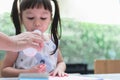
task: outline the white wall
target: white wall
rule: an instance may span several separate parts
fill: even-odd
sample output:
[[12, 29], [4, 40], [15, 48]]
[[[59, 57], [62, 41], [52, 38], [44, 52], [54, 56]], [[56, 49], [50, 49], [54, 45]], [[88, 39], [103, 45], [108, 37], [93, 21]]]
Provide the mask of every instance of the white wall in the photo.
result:
[[63, 17], [68, 17], [77, 19], [81, 21], [87, 21], [91, 22], [104, 23], [119, 24], [120, 24], [120, 4], [119, 0], [59, 0], [60, 4], [61, 14]]
[[0, 14], [4, 13], [5, 12], [10, 12], [12, 6], [13, 0], [2, 0], [0, 3]]

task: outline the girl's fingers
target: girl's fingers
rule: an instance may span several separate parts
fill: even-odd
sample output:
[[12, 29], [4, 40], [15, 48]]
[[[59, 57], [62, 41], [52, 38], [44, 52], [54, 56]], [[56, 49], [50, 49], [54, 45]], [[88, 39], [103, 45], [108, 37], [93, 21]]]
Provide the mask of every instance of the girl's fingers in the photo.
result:
[[46, 65], [45, 64], [41, 64], [40, 66], [39, 64], [39, 72], [46, 72]]

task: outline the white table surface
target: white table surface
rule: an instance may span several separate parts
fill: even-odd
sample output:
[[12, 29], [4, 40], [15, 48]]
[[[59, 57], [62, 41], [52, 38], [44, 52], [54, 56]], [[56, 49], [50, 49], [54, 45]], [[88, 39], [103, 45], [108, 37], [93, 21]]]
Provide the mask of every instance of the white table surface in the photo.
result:
[[[92, 77], [103, 78], [105, 80], [120, 80], [120, 74], [87, 74], [85, 75], [79, 75], [81, 76], [88, 77]], [[0, 78], [0, 80], [20, 80], [17, 78]], [[78, 76], [78, 75], [77, 74], [77, 76]]]
[[120, 73], [116, 73], [112, 74], [90, 74], [84, 75], [82, 76], [91, 77], [97, 77], [107, 79], [116, 80], [120, 80]]

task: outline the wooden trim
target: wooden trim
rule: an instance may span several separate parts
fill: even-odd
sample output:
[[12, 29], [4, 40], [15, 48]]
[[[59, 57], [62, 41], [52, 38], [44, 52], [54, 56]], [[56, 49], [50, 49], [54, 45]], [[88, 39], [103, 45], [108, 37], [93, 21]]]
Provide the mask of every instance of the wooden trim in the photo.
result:
[[96, 74], [100, 74], [113, 73], [120, 73], [120, 60], [95, 60], [94, 67], [94, 73]]
[[2, 60], [0, 60], [0, 78], [1, 76], [1, 70]]

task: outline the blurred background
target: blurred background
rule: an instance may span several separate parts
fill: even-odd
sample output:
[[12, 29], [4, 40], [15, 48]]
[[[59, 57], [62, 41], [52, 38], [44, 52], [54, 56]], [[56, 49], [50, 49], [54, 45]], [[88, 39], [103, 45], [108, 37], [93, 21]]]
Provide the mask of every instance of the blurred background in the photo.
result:
[[[77, 64], [78, 65], [82, 67], [83, 66], [86, 68], [85, 73], [94, 73], [94, 61], [97, 59], [112, 59], [112, 60], [116, 59], [120, 59], [120, 0], [58, 0], [60, 8], [61, 17], [62, 23], [62, 33], [61, 44], [60, 44], [63, 57], [64, 57], [64, 60], [68, 66], [70, 66], [73, 70], [72, 66]], [[0, 4], [0, 31], [3, 32], [8, 35], [14, 35], [15, 30], [10, 18], [10, 12], [13, 0], [3, 0]], [[4, 59], [5, 51], [0, 51], [0, 60]], [[79, 68], [78, 68], [79, 70], [81, 69]]]

